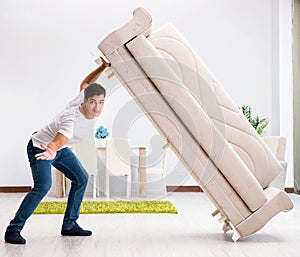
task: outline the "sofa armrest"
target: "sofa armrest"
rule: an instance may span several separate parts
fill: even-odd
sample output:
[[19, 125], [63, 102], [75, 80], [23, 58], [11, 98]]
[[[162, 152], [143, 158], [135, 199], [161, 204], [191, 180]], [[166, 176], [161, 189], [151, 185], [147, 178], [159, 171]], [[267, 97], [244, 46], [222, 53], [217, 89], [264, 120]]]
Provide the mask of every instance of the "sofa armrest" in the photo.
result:
[[288, 163], [283, 161], [280, 161], [280, 163], [283, 168], [282, 172], [271, 182], [269, 186], [272, 187], [278, 188], [282, 190], [286, 189], [285, 188], [285, 184], [287, 168]]
[[275, 136], [264, 136], [263, 138], [264, 142], [265, 142], [274, 154], [279, 161], [284, 161], [285, 157], [286, 145], [286, 139], [285, 137]]

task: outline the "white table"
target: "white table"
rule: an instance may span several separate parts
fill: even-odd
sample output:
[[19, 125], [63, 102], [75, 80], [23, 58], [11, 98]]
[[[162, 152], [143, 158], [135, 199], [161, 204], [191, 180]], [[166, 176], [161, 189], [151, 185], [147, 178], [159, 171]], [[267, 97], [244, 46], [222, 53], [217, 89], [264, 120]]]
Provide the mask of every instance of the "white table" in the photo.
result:
[[[139, 156], [138, 172], [139, 178], [139, 197], [146, 197], [146, 182], [147, 184], [146, 177], [146, 147], [144, 146], [131, 146], [131, 151]], [[65, 193], [64, 191], [65, 179], [63, 173], [53, 167], [54, 170], [56, 174], [56, 197], [60, 198], [64, 197]], [[105, 154], [106, 148], [107, 147], [102, 146], [98, 146], [97, 149], [98, 150], [100, 154]]]

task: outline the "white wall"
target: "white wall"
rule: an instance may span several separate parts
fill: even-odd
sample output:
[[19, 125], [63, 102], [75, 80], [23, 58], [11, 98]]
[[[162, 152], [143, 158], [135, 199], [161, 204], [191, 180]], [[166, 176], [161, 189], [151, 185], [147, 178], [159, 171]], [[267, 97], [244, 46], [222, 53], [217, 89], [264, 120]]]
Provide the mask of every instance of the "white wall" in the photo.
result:
[[278, 53], [279, 59], [279, 93], [278, 91], [279, 99], [278, 105], [279, 107], [279, 128], [278, 135], [285, 136], [287, 139], [286, 160], [288, 164], [288, 171], [286, 181], [286, 187], [294, 187], [293, 170], [293, 161], [294, 163], [293, 154], [293, 87], [292, 64], [292, 17], [291, 19], [292, 11], [292, 6], [291, 1], [283, 0], [279, 0], [279, 29], [278, 27], [279, 35], [278, 39], [279, 45], [279, 49]]
[[[266, 134], [272, 134], [272, 128], [280, 123], [280, 113], [274, 113], [272, 108], [273, 98], [278, 99], [279, 92], [272, 93], [274, 67], [279, 64], [273, 61], [279, 50], [274, 47], [274, 8], [274, 2], [270, 0], [192, 0], [188, 1], [178, 0], [127, 1], [63, 0], [55, 3], [49, 0], [33, 1], [1, 0], [0, 5], [0, 71], [1, 101], [0, 105], [2, 117], [1, 126], [0, 170], [1, 176], [0, 186], [31, 185], [30, 171], [26, 159], [25, 148], [31, 132], [38, 129], [63, 108], [67, 101], [77, 94], [80, 82], [86, 74], [96, 67], [94, 60], [97, 56], [97, 45], [108, 33], [124, 24], [131, 18], [133, 10], [140, 5], [153, 15], [153, 30], [171, 21], [184, 36], [238, 105], [251, 104], [255, 112], [261, 116], [274, 118], [274, 122], [268, 127]], [[102, 76], [101, 81], [106, 85], [108, 96], [104, 112], [97, 122], [105, 125], [110, 129], [114, 124], [116, 115], [126, 103], [131, 102], [129, 95], [119, 85], [116, 80], [108, 81]], [[151, 137], [157, 134], [153, 127], [144, 117], [140, 117], [136, 122], [132, 122], [129, 134], [134, 144], [150, 145]], [[183, 167], [175, 160], [169, 170], [168, 185], [187, 184], [196, 184], [189, 177]], [[284, 69], [286, 76], [281, 77], [278, 85], [291, 86], [291, 76], [287, 68], [280, 65], [279, 69]], [[278, 8], [290, 5], [290, 0], [277, 0]], [[289, 95], [278, 103], [288, 107]], [[289, 20], [288, 13], [282, 11], [283, 19]], [[286, 28], [288, 23], [280, 24]], [[291, 124], [286, 124], [288, 131]], [[286, 62], [291, 61], [287, 57]]]

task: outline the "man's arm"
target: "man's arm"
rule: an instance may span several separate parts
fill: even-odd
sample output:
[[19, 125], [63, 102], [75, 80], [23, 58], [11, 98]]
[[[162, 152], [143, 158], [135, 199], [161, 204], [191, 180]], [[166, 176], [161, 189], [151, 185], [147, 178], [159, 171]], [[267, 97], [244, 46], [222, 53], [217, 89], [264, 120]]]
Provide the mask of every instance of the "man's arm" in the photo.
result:
[[96, 81], [104, 69], [110, 66], [110, 63], [107, 63], [101, 56], [102, 64], [97, 69], [93, 71], [88, 75], [85, 78], [82, 82], [80, 86], [80, 91], [84, 90], [88, 85]]
[[36, 159], [39, 160], [52, 160], [55, 158], [56, 154], [57, 151], [69, 141], [69, 140], [67, 137], [60, 133], [57, 133], [57, 134], [53, 140], [46, 146], [42, 144], [40, 145], [42, 149], [46, 150], [45, 151], [41, 153], [35, 155]]

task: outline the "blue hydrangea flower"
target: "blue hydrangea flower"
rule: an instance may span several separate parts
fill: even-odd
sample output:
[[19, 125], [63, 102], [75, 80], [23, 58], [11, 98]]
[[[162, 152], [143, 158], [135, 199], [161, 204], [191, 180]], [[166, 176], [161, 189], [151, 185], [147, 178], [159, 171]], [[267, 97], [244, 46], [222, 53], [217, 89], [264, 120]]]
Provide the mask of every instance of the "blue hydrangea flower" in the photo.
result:
[[106, 128], [101, 125], [101, 126], [97, 128], [95, 135], [96, 138], [98, 139], [105, 138], [109, 136], [109, 132], [108, 132], [107, 128]]

